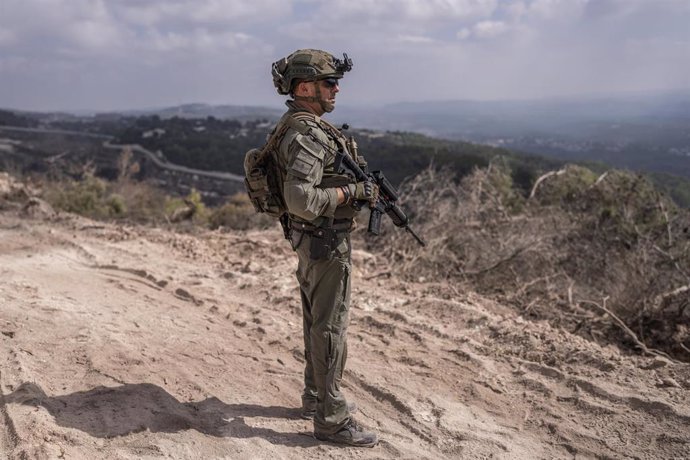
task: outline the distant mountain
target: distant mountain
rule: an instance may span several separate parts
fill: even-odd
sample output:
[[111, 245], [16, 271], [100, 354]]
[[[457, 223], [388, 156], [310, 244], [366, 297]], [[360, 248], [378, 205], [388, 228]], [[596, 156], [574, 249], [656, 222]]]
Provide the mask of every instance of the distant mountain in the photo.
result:
[[[338, 104], [337, 110], [326, 118], [337, 124], [347, 123], [354, 128], [384, 131], [412, 132], [443, 139], [467, 141], [542, 155], [567, 161], [597, 161], [617, 167], [641, 171], [668, 173], [690, 178], [690, 89], [671, 92], [628, 93], [605, 97], [598, 96], [533, 100], [486, 101], [463, 100], [416, 102], [402, 102], [379, 107], [360, 107]], [[74, 120], [75, 114], [21, 114], [29, 118], [56, 119], [74, 123], [96, 119], [120, 123], [117, 118], [153, 115], [166, 119], [176, 117], [193, 119], [211, 117], [223, 119], [276, 121], [283, 112], [282, 108], [233, 105], [213, 105], [196, 103], [163, 108], [94, 114]]]
[[364, 110], [342, 107], [331, 118], [338, 122], [348, 121], [353, 127], [416, 132], [439, 138], [468, 141], [543, 155], [569, 161], [599, 161], [619, 168], [676, 174], [690, 179], [690, 91], [678, 91], [669, 93], [639, 93], [606, 97], [569, 98], [523, 101], [443, 101], [395, 103], [381, 108]]
[[390, 104], [380, 108], [356, 109], [342, 106], [333, 114], [335, 119], [349, 118], [352, 124], [361, 127], [365, 123], [376, 129], [401, 130], [411, 130], [448, 138], [465, 138], [476, 141], [480, 136], [519, 135], [529, 132], [554, 132], [581, 135], [580, 126], [602, 123], [643, 123], [654, 124], [673, 123], [690, 123], [690, 90], [667, 93], [637, 93], [607, 97], [564, 98], [535, 100], [482, 101], [468, 100], [409, 102]]
[[171, 107], [117, 112], [122, 115], [129, 116], [157, 115], [163, 118], [170, 118], [174, 117], [187, 118], [200, 118], [213, 117], [221, 119], [253, 120], [260, 119], [276, 120], [282, 115], [283, 110], [274, 108], [255, 106], [227, 105], [212, 105], [200, 103], [191, 103]]

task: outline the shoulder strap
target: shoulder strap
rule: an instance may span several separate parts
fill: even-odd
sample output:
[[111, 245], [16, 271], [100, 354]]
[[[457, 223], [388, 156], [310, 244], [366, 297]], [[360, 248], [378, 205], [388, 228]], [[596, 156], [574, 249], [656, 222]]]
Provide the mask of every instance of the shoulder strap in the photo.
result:
[[292, 119], [292, 114], [288, 114], [281, 119], [272, 133], [266, 143], [262, 149], [259, 161], [263, 160], [271, 151], [282, 139], [287, 132], [288, 128], [292, 127], [290, 122]]
[[269, 147], [273, 147], [276, 142], [280, 142], [285, 134], [288, 128], [291, 128], [303, 135], [307, 135], [328, 150], [334, 152], [332, 148], [310, 133], [311, 129], [304, 121], [312, 121], [331, 133], [335, 140], [348, 155], [351, 155], [347, 146], [345, 137], [342, 134], [336, 127], [313, 113], [305, 111], [300, 111], [286, 114], [280, 122], [271, 138], [264, 149], [263, 155], [270, 150]]
[[311, 128], [300, 121], [305, 120], [313, 121], [317, 123], [322, 122], [321, 118], [314, 114], [304, 111], [293, 113], [289, 113], [283, 116], [270, 136], [257, 159], [257, 163], [263, 161], [282, 140], [289, 128], [293, 128], [302, 135], [307, 135], [311, 129]]
[[303, 123], [303, 121], [311, 121], [317, 124], [321, 124], [323, 120], [318, 116], [312, 113], [304, 111], [294, 113], [290, 114], [286, 117], [285, 122], [289, 127], [295, 130], [302, 135], [306, 135], [311, 129], [306, 123]]
[[[346, 151], [348, 150], [345, 142], [346, 140], [338, 128], [327, 121], [312, 113], [308, 112], [298, 112], [287, 118], [286, 123], [291, 127], [303, 135], [308, 135], [311, 129], [309, 126], [301, 122], [306, 120], [315, 122], [317, 124], [325, 131]], [[320, 143], [322, 143], [313, 136], [309, 136]]]
[[321, 123], [327, 127], [336, 138], [340, 138], [344, 137], [340, 130], [335, 126], [329, 122], [325, 120], [321, 119]]

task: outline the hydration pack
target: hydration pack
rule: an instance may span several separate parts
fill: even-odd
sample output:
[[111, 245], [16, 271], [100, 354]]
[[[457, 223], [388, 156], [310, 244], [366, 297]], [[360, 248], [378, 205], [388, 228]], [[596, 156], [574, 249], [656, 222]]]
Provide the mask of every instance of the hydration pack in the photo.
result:
[[256, 212], [265, 213], [270, 216], [278, 218], [284, 214], [287, 210], [282, 194], [283, 176], [278, 165], [277, 150], [284, 135], [287, 130], [287, 123], [278, 125], [262, 148], [253, 148], [246, 153], [244, 161], [245, 177], [244, 184], [250, 200]]
[[244, 162], [245, 176], [244, 184], [250, 200], [256, 211], [278, 218], [288, 211], [283, 198], [283, 180], [285, 173], [281, 168], [278, 158], [278, 149], [282, 140], [289, 128], [292, 128], [299, 132], [304, 131], [306, 127], [301, 121], [307, 120], [312, 121], [320, 120], [318, 116], [305, 112], [299, 112], [286, 114], [278, 124], [263, 147], [250, 149], [246, 154]]

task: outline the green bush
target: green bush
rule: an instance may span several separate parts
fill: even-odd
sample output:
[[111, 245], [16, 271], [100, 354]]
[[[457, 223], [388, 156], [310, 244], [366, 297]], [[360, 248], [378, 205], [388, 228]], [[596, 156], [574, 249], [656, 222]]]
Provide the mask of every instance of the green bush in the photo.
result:
[[522, 210], [524, 203], [524, 198], [520, 192], [519, 188], [515, 186], [513, 179], [512, 171], [507, 164], [502, 164], [497, 167], [492, 165], [489, 176], [489, 184], [499, 196], [502, 203], [511, 213], [516, 213]]
[[127, 214], [127, 206], [125, 202], [123, 197], [117, 194], [113, 194], [107, 199], [106, 203], [108, 207], [109, 213], [112, 217], [121, 217]]
[[80, 181], [73, 181], [66, 184], [57, 183], [50, 186], [45, 195], [46, 200], [54, 207], [58, 209], [73, 213], [91, 217], [105, 217], [109, 215], [108, 207], [105, 202], [107, 187], [105, 181], [89, 175]]
[[172, 198], [168, 197], [164, 206], [165, 214], [170, 221], [174, 222], [178, 222], [190, 220], [197, 224], [204, 225], [207, 221], [209, 212], [203, 202], [199, 191], [192, 189], [187, 196], [182, 198], [176, 197]]
[[581, 201], [583, 196], [596, 181], [598, 177], [594, 172], [584, 167], [573, 165], [568, 165], [565, 169], [553, 176], [545, 178], [538, 186], [535, 195], [541, 205], [560, 205], [565, 207], [576, 206], [581, 206]]

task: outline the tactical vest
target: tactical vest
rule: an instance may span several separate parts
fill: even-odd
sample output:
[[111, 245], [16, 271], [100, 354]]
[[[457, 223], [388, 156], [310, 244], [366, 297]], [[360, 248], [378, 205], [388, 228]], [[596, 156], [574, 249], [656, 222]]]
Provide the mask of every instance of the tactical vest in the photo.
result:
[[[289, 128], [308, 137], [323, 147], [325, 151], [323, 177], [317, 188], [332, 188], [354, 183], [354, 178], [336, 170], [335, 158], [338, 150], [351, 155], [364, 170], [366, 162], [358, 153], [354, 138], [347, 138], [334, 126], [314, 114], [304, 111], [289, 111], [282, 117], [263, 148], [250, 150], [245, 156], [245, 186], [255, 210], [276, 217], [280, 217], [287, 212], [282, 192], [287, 173], [287, 163], [289, 159], [278, 150]], [[339, 206], [335, 212], [334, 219], [352, 219], [358, 211], [349, 206]], [[335, 145], [325, 143], [310, 131], [321, 130]]]

